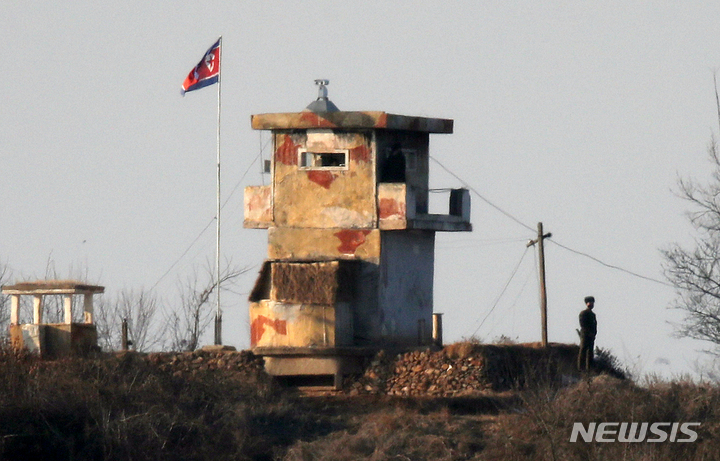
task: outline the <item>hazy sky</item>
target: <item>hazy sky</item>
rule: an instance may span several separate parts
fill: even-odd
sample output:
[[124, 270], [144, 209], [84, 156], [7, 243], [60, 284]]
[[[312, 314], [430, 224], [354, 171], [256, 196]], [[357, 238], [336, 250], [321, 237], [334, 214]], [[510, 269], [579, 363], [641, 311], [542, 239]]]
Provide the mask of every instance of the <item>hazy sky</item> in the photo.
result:
[[[662, 280], [660, 249], [675, 241], [692, 243], [691, 229], [683, 213], [687, 205], [672, 194], [678, 176], [709, 177], [706, 146], [718, 123], [713, 90], [713, 69], [720, 67], [720, 2], [646, 2], [367, 1], [359, 2], [302, 1], [188, 1], [64, 2], [4, 0], [0, 5], [1, 59], [5, 63], [0, 111], [0, 256], [19, 278], [43, 277], [49, 259], [62, 275], [82, 267], [109, 291], [154, 286], [215, 216], [216, 89], [212, 86], [180, 97], [180, 83], [218, 36], [223, 35], [222, 142], [224, 206], [223, 229], [224, 256], [252, 269], [240, 280], [239, 295], [226, 295], [224, 341], [241, 348], [249, 345], [246, 295], [266, 254], [267, 231], [243, 229], [242, 188], [263, 183], [258, 157], [269, 136], [249, 129], [251, 113], [300, 111], [317, 96], [313, 79], [328, 78], [330, 99], [342, 110], [367, 110], [455, 119], [455, 134], [431, 136], [431, 155], [483, 196], [524, 224], [520, 225], [473, 195], [473, 233], [437, 234], [434, 310], [443, 312], [447, 342], [474, 334], [487, 341], [502, 335], [522, 341], [537, 341], [540, 336], [536, 262], [532, 248], [517, 266], [539, 220], [553, 236], [546, 245], [550, 341], [573, 342], [584, 295], [594, 294], [599, 325], [598, 346], [608, 348], [636, 370], [669, 374], [691, 371], [704, 344], [672, 338], [670, 322], [681, 320], [680, 313], [666, 309], [675, 295], [671, 288], [612, 269], [555, 245], [552, 241], [645, 276]], [[213, 225], [156, 287], [159, 296], [172, 300], [178, 281], [215, 258]], [[460, 187], [461, 183], [433, 162], [431, 166], [431, 187]]]

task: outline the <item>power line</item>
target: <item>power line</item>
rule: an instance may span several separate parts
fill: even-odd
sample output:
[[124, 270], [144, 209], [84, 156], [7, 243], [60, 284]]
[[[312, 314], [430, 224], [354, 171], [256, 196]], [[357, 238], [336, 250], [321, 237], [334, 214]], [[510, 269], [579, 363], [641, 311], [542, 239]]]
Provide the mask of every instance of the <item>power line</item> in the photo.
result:
[[[187, 254], [202, 236], [210, 227], [217, 218], [215, 215], [188, 246], [185, 250], [169, 267], [150, 289], [150, 292], [157, 287], [160, 283]], [[239, 180], [231, 191], [227, 198], [222, 204], [221, 209], [225, 207], [235, 192], [259, 157], [262, 155], [262, 147], [260, 153], [255, 157]]]
[[155, 283], [150, 289], [149, 292], [155, 289], [159, 283], [163, 280], [191, 249], [200, 238], [214, 222], [216, 218], [212, 218], [209, 222], [205, 227], [196, 237], [185, 250], [171, 265]]
[[642, 275], [615, 265], [609, 264], [597, 258], [586, 253], [575, 250], [559, 243], [553, 239], [549, 239], [549, 241], [562, 248], [573, 253], [583, 256], [592, 260], [606, 267], [617, 270], [642, 279], [660, 284], [669, 287], [673, 287], [673, 285], [663, 281], [653, 278]]
[[[588, 258], [608, 268], [620, 271], [632, 276], [664, 285], [664, 286], [673, 287], [671, 284], [651, 277], [647, 277], [619, 266], [606, 263], [599, 259], [586, 253], [576, 250], [561, 244], [553, 239], [549, 239], [549, 241], [568, 251]], [[520, 225], [534, 232], [535, 230], [485, 198], [474, 188], [465, 181], [442, 164], [431, 155], [430, 158], [448, 173], [459, 181], [468, 189], [477, 195], [478, 197], [497, 210]]]
[[529, 247], [526, 247], [520, 259], [515, 267], [512, 272], [508, 280], [503, 288], [501, 292], [496, 299], [492, 307], [472, 334], [471, 337], [474, 336], [497, 306], [500, 300], [504, 294], [513, 279], [526, 255]]
[[[515, 299], [511, 305], [510, 310], [512, 314], [512, 330], [515, 331], [515, 314], [516, 310], [515, 309], [519, 300], [531, 278], [534, 272], [530, 271], [527, 276]], [[535, 271], [537, 274], [537, 265], [535, 265]], [[535, 252], [532, 253], [535, 254]]]
[[485, 239], [471, 239], [451, 241], [437, 244], [436, 247], [437, 250], [452, 250], [470, 248], [474, 248], [503, 245], [514, 244], [521, 242], [526, 242], [528, 238], [524, 237], [522, 238]]
[[[262, 146], [260, 153], [255, 157], [234, 187], [223, 204], [223, 208], [225, 206], [236, 191], [252, 167], [258, 159], [258, 158], [262, 156]], [[266, 142], [264, 148], [272, 140], [270, 139]]]
[[535, 229], [527, 225], [512, 215], [493, 203], [483, 196], [474, 188], [457, 175], [451, 171], [436, 159], [432, 156], [429, 156], [431, 160], [432, 160], [436, 163], [448, 173], [463, 184], [465, 187], [475, 193], [479, 198], [498, 211], [515, 222], [529, 230], [535, 233]]

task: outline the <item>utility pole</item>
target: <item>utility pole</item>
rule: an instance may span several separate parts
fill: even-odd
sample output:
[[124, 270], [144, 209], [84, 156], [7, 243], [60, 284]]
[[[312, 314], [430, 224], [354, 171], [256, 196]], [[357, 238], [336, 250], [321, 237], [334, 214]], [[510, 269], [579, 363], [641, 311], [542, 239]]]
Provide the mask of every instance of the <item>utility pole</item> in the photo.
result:
[[547, 327], [547, 302], [546, 281], [545, 272], [544, 249], [544, 244], [543, 242], [545, 238], [549, 238], [553, 235], [551, 233], [543, 234], [543, 222], [539, 222], [537, 227], [538, 229], [538, 235], [537, 239], [528, 242], [527, 247], [538, 244], [539, 260], [540, 282], [541, 314], [542, 344], [543, 348], [548, 346]]

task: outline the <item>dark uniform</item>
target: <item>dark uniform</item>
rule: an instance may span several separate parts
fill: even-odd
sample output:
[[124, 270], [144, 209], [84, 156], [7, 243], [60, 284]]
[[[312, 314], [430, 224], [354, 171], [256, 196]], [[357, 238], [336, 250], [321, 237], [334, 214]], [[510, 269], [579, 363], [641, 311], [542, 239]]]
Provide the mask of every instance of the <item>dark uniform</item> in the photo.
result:
[[594, 297], [588, 297], [584, 299], [588, 307], [579, 314], [580, 332], [580, 349], [578, 359], [578, 370], [590, 370], [593, 363], [593, 355], [595, 338], [597, 333], [597, 324], [596, 317], [592, 310], [594, 306]]

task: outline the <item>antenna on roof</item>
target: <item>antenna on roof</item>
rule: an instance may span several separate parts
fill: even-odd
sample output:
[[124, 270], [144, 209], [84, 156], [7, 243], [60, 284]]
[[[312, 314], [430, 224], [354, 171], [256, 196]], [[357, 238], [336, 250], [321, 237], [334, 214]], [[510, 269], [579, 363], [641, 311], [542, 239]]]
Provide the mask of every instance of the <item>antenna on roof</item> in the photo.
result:
[[340, 110], [328, 98], [328, 94], [327, 85], [329, 84], [329, 80], [325, 79], [315, 79], [314, 81], [318, 88], [318, 95], [317, 99], [307, 106], [307, 110], [318, 113], [319, 112], [336, 112]]
[[327, 84], [328, 85], [330, 84], [329, 80], [325, 79], [317, 79], [313, 81], [315, 82], [315, 83], [318, 87], [318, 100], [323, 99], [327, 100], [328, 96]]

